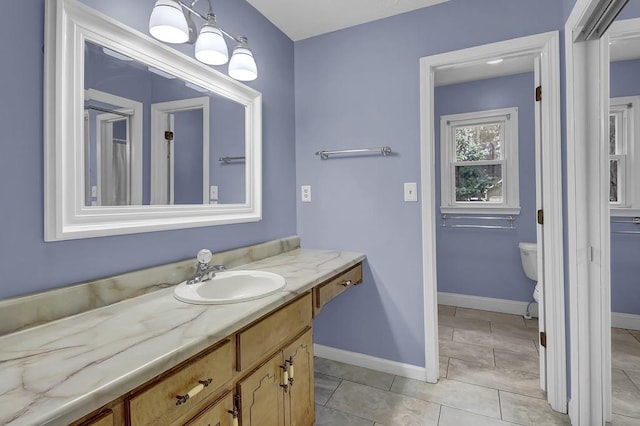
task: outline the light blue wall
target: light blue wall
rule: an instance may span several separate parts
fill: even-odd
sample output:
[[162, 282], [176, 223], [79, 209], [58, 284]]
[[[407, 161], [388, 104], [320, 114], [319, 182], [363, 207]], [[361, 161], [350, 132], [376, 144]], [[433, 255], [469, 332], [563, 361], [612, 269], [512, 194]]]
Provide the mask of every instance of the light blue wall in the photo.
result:
[[[2, 96], [0, 123], [5, 141], [0, 162], [0, 185], [2, 228], [0, 248], [0, 270], [4, 271], [0, 283], [0, 299], [56, 287], [192, 257], [203, 246], [219, 251], [295, 234], [295, 205], [294, 80], [293, 43], [244, 0], [219, 0], [215, 2], [220, 24], [231, 33], [247, 35], [259, 66], [260, 78], [248, 84], [263, 93], [263, 221], [254, 223], [47, 243], [43, 242], [43, 86], [44, 0], [23, 0], [4, 4], [0, 22], [4, 34], [20, 34], [20, 37], [1, 37], [0, 51], [12, 61], [3, 61], [0, 67], [0, 92]], [[87, 1], [140, 31], [146, 32], [153, 0], [117, 0], [103, 1]], [[30, 31], [24, 31], [24, 20], [15, 17], [29, 17]], [[192, 55], [193, 46], [183, 48]]]
[[[535, 210], [535, 137], [533, 92], [535, 87], [533, 73], [522, 74], [467, 83], [438, 87], [435, 91], [436, 159], [440, 159], [440, 116], [445, 115], [513, 107], [518, 107], [519, 169], [519, 186], [521, 213], [514, 222], [515, 230], [457, 229], [441, 228], [442, 221], [440, 213], [440, 163], [436, 163], [436, 215], [438, 291], [452, 293], [530, 302], [535, 283], [525, 276], [521, 264], [518, 243], [522, 241], [536, 242]], [[507, 222], [493, 223], [489, 225], [507, 225]], [[475, 223], [468, 220], [454, 222], [457, 223]]]
[[[638, 253], [640, 253], [640, 235], [618, 234], [612, 233], [611, 238], [611, 289], [612, 311], [621, 313], [640, 314], [640, 265], [638, 261]], [[611, 84], [610, 89], [611, 97], [635, 96], [640, 95], [640, 60], [615, 62], [611, 64], [610, 75]], [[637, 226], [627, 226], [613, 223], [612, 229], [630, 229], [636, 231]], [[636, 149], [640, 148], [640, 140], [636, 140]]]
[[[424, 346], [420, 203], [403, 203], [403, 182], [420, 182], [419, 140], [419, 57], [559, 29], [562, 23], [562, 4], [556, 0], [517, 2], [509, 0], [454, 0], [435, 6], [298, 42], [295, 47], [296, 91], [296, 155], [297, 185], [310, 184], [312, 188], [312, 203], [298, 203], [298, 230], [304, 246], [310, 248], [339, 248], [364, 252], [369, 257], [365, 273], [365, 284], [328, 304], [315, 322], [315, 340], [321, 344], [415, 365], [424, 365]], [[367, 157], [321, 160], [313, 154], [320, 149], [370, 147], [389, 145], [396, 154], [390, 157]]]

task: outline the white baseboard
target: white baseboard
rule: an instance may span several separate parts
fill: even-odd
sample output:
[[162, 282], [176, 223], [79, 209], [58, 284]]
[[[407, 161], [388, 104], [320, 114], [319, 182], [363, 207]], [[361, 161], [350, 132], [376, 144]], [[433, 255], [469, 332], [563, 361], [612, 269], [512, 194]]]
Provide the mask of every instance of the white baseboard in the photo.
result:
[[[438, 303], [444, 305], [489, 311], [519, 315], [524, 315], [528, 303], [524, 302], [493, 298], [450, 293], [438, 292]], [[530, 314], [534, 317], [538, 317], [538, 303], [532, 303], [530, 307]]]
[[314, 344], [314, 352], [316, 356], [361, 367], [422, 381], [426, 380], [426, 368], [398, 362], [359, 353], [352, 352], [322, 345]]
[[617, 328], [621, 328], [633, 330], [640, 330], [640, 315], [629, 314], [612, 312], [611, 317], [611, 326]]

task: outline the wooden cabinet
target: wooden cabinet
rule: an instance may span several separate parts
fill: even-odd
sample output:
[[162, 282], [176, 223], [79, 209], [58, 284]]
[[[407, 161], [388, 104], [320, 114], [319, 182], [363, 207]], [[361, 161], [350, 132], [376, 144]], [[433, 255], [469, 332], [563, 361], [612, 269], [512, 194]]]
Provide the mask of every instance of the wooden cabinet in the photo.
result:
[[210, 397], [217, 394], [220, 387], [231, 380], [233, 369], [233, 346], [228, 339], [193, 358], [173, 371], [160, 376], [145, 387], [137, 391], [125, 400], [125, 407], [129, 415], [129, 424], [133, 426], [144, 425], [168, 425], [178, 421], [187, 420], [192, 413], [193, 409], [201, 407]]
[[234, 423], [234, 405], [232, 392], [228, 392], [184, 425], [187, 426], [237, 426], [237, 416]]
[[240, 397], [240, 417], [242, 426], [285, 426], [283, 386], [282, 353], [277, 353], [259, 368], [238, 383], [238, 393]]
[[237, 334], [237, 371], [245, 371], [266, 355], [280, 347], [308, 327], [311, 326], [312, 316], [312, 295], [308, 293], [260, 320]]
[[362, 264], [360, 263], [350, 269], [332, 278], [317, 286], [313, 290], [314, 306], [313, 308], [314, 316], [318, 313], [325, 304], [352, 286], [362, 283]]
[[314, 382], [313, 355], [313, 345], [312, 330], [310, 329], [283, 350], [284, 359], [289, 365], [289, 386], [288, 391], [284, 393], [285, 403], [285, 424], [295, 426], [313, 426], [315, 419]]
[[303, 334], [273, 356], [265, 363], [238, 383], [238, 392], [241, 409], [240, 416], [242, 426], [313, 426], [315, 419], [315, 412], [313, 378], [313, 350], [312, 331], [310, 327]]
[[315, 421], [312, 316], [326, 303], [349, 287], [362, 282], [362, 269], [360, 264], [335, 276], [283, 306], [257, 320], [207, 349], [89, 415], [73, 423], [74, 426], [128, 426], [151, 425], [223, 426], [291, 426], [313, 426]]

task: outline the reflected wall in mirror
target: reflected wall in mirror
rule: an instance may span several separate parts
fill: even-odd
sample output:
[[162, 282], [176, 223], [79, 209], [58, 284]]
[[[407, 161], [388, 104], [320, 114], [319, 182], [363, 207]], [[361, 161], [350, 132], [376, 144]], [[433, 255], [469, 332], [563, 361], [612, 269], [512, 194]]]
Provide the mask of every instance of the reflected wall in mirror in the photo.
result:
[[45, 70], [45, 240], [48, 241], [256, 221], [261, 219], [261, 94], [197, 61], [74, 0], [52, 0], [46, 2]]
[[[638, 253], [640, 253], [640, 222], [637, 218], [640, 214], [640, 19], [616, 21], [611, 28], [612, 34], [609, 41], [609, 55], [610, 59], [609, 76], [610, 105], [609, 114], [609, 138], [608, 143], [610, 167], [610, 256], [611, 350], [611, 363], [612, 409], [614, 416], [623, 416], [640, 424], [640, 393], [633, 383], [640, 367], [640, 298]], [[631, 33], [613, 35], [621, 26], [632, 29]]]
[[[86, 206], [193, 204], [238, 204], [246, 202], [244, 162], [225, 163], [218, 160], [226, 156], [244, 157], [245, 123], [245, 106], [208, 90], [97, 44], [86, 42], [84, 59], [85, 115], [89, 117], [85, 122], [86, 149], [89, 155], [85, 162], [87, 173], [85, 180]], [[143, 130], [134, 136], [131, 132], [133, 128]], [[141, 106], [142, 110], [133, 108], [134, 103]]]

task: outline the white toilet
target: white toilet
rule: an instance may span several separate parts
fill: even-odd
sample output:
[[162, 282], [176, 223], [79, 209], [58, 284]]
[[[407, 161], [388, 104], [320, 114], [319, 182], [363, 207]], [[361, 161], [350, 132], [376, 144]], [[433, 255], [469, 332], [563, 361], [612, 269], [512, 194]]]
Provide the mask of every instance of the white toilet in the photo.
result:
[[[537, 243], [520, 242], [519, 246], [521, 257], [522, 266], [526, 276], [530, 279], [536, 282], [533, 294], [533, 298], [537, 303], [539, 300], [539, 293], [538, 276], [537, 274], [538, 270], [537, 247]], [[525, 317], [529, 316], [528, 307]]]

